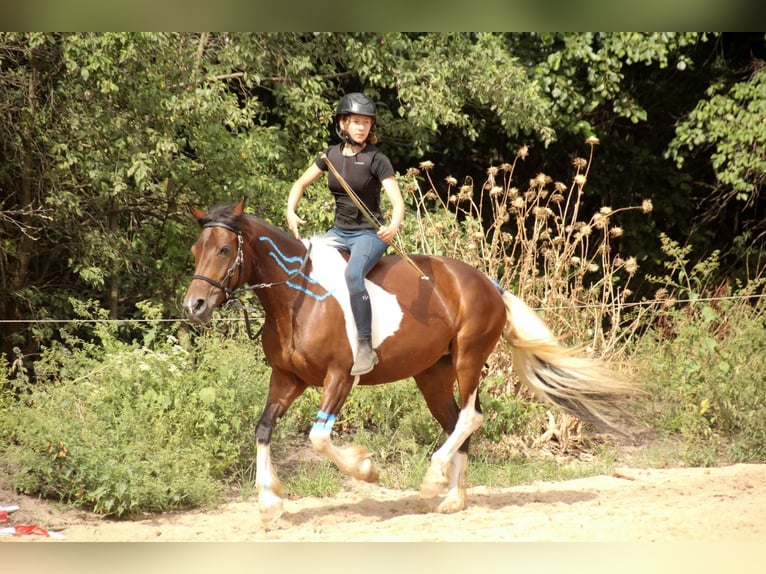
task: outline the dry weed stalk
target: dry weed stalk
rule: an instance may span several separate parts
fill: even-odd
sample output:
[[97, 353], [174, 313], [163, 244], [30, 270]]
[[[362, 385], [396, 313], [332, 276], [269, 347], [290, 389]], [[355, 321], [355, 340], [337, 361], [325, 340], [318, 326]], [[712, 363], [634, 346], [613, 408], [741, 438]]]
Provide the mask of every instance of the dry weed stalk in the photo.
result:
[[423, 253], [449, 255], [469, 262], [532, 305], [543, 310], [550, 325], [570, 342], [587, 342], [588, 352], [618, 357], [638, 327], [635, 313], [625, 316], [625, 305], [632, 293], [629, 284], [638, 269], [637, 258], [614, 253], [615, 240], [622, 236], [623, 230], [615, 221], [619, 213], [631, 210], [652, 211], [651, 201], [646, 200], [640, 205], [615, 209], [606, 206], [588, 217], [583, 215], [583, 199], [597, 139], [588, 137], [589, 159], [577, 157], [573, 162], [574, 172], [569, 186], [542, 173], [531, 178], [524, 191], [513, 181], [517, 163], [528, 156], [528, 147], [520, 147], [512, 163], [489, 167], [484, 184], [477, 190], [468, 177], [461, 186], [452, 175], [444, 179], [446, 186], [438, 187], [432, 178], [433, 164], [425, 161], [407, 173], [410, 179], [407, 188], [415, 198], [418, 221], [415, 250]]
[[[624, 232], [616, 222], [621, 211], [636, 210], [651, 213], [651, 200], [646, 200], [640, 205], [614, 209], [606, 206], [590, 216], [584, 214], [583, 199], [597, 139], [589, 137], [586, 143], [590, 149], [588, 159], [578, 157], [573, 162], [574, 173], [568, 185], [540, 172], [523, 188], [513, 179], [517, 164], [526, 158], [529, 152], [526, 146], [520, 148], [512, 162], [488, 168], [486, 180], [478, 190], [469, 177], [460, 186], [456, 177], [448, 176], [440, 187], [433, 179], [433, 163], [425, 162], [408, 172], [407, 189], [415, 199], [418, 228], [413, 239], [417, 252], [452, 256], [470, 263], [544, 313], [546, 322], [570, 345], [584, 346], [587, 352], [617, 360], [624, 358], [625, 347], [640, 326], [643, 310], [636, 306], [627, 314], [626, 307], [632, 293], [629, 286], [638, 269], [636, 258], [615, 253], [615, 242]], [[538, 445], [556, 443], [562, 451], [579, 445], [581, 438], [579, 420], [561, 413], [558, 420], [547, 421]], [[504, 371], [511, 360], [503, 353], [493, 354], [488, 370], [489, 375]], [[489, 392], [521, 392], [515, 377]]]

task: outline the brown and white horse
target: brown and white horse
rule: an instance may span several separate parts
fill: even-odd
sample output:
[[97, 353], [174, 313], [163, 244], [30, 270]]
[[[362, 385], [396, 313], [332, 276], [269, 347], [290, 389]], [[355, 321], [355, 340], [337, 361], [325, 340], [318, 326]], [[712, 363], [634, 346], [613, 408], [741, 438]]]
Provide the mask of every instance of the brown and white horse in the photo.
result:
[[[261, 343], [272, 370], [267, 401], [255, 433], [257, 444], [256, 479], [262, 520], [268, 524], [282, 514], [282, 492], [271, 460], [270, 443], [275, 424], [309, 385], [323, 388], [316, 421], [309, 436], [314, 449], [335, 463], [341, 471], [360, 480], [376, 481], [379, 474], [369, 451], [359, 446], [336, 447], [330, 438], [337, 415], [355, 384], [376, 385], [413, 377], [431, 412], [449, 437], [434, 454], [421, 486], [421, 497], [445, 495], [438, 507], [439, 513], [455, 512], [466, 508], [466, 473], [469, 438], [483, 422], [478, 396], [482, 368], [502, 335], [511, 346], [514, 366], [520, 379], [540, 398], [550, 400], [582, 419], [619, 432], [608, 416], [632, 389], [628, 383], [598, 360], [575, 356], [571, 350], [559, 344], [546, 325], [529, 306], [465, 262], [446, 257], [413, 255], [414, 266], [398, 256], [384, 256], [366, 277], [373, 306], [373, 344], [381, 362], [368, 374], [355, 378], [349, 374], [357, 341], [342, 269], [346, 262], [338, 250], [319, 241], [304, 242], [256, 217], [244, 214], [244, 201], [232, 206], [218, 206], [208, 213], [193, 211], [203, 230], [192, 248], [196, 267], [183, 304], [190, 322], [203, 323], [239, 288], [253, 288], [266, 313]], [[423, 280], [416, 267], [423, 271], [429, 280]]]

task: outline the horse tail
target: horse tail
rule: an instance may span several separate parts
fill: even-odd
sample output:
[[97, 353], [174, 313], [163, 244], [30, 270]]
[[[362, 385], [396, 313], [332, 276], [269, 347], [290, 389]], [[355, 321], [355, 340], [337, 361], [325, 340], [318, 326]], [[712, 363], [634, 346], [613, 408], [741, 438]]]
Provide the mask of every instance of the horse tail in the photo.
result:
[[592, 423], [607, 431], [624, 436], [629, 435], [616, 420], [620, 417], [623, 422], [630, 418], [625, 408], [628, 397], [635, 392], [634, 384], [607, 367], [603, 362], [597, 359], [578, 356], [570, 349], [559, 343], [551, 331], [530, 306], [510, 292], [504, 290], [502, 294], [507, 312], [507, 321], [502, 335], [511, 344], [513, 365], [521, 381], [537, 398], [549, 401], [563, 408], [582, 420]]

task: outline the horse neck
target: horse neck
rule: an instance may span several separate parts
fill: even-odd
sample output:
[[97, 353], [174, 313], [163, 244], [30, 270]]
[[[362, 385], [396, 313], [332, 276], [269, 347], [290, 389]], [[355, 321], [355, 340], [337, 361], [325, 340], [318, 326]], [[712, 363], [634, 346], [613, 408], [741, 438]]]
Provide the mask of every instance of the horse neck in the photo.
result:
[[295, 297], [296, 291], [292, 289], [285, 289], [283, 282], [289, 279], [290, 275], [300, 268], [306, 253], [306, 249], [303, 243], [278, 229], [268, 225], [254, 218], [247, 230], [243, 230], [243, 237], [245, 245], [244, 264], [244, 281], [250, 285], [257, 286], [274, 284], [274, 287], [262, 287], [255, 289], [255, 293], [265, 308], [275, 305], [284, 306], [290, 297]]

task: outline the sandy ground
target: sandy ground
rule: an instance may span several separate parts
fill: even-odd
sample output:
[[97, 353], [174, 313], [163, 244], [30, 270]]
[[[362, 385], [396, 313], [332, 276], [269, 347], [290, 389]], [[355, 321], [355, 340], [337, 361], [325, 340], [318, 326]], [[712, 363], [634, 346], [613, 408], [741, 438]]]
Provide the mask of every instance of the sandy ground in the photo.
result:
[[[340, 493], [333, 497], [289, 499], [285, 501], [285, 513], [275, 526], [267, 530], [261, 524], [256, 500], [233, 499], [215, 509], [168, 513], [133, 521], [113, 521], [0, 489], [0, 506], [14, 504], [21, 507], [0, 527], [33, 523], [62, 533], [67, 541], [107, 542], [162, 541], [341, 541], [345, 542], [414, 541], [676, 542], [766, 542], [766, 465], [737, 465], [715, 468], [644, 469], [623, 468], [611, 475], [557, 482], [540, 482], [508, 488], [470, 487], [467, 510], [453, 515], [433, 514], [434, 501], [420, 499], [416, 491], [388, 489], [348, 479]], [[0, 538], [0, 543], [52, 540], [39, 535]]]

